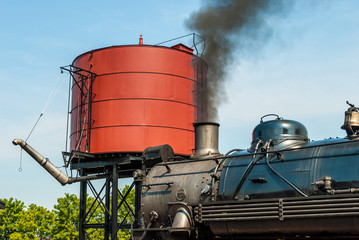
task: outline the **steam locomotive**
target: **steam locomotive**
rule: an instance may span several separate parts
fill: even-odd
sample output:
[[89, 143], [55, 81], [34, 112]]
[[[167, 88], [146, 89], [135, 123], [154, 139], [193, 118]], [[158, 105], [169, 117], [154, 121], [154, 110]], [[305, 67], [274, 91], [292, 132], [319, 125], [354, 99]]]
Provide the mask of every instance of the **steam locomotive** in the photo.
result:
[[359, 167], [358, 163], [359, 147], [359, 116], [358, 109], [352, 104], [345, 113], [345, 121], [342, 127], [347, 133], [347, 137], [317, 141], [309, 141], [305, 126], [296, 121], [283, 119], [276, 115], [274, 120], [263, 120], [270, 115], [264, 116], [254, 130], [251, 146], [248, 150], [234, 149], [223, 155], [218, 152], [218, 123], [195, 123], [195, 154], [188, 159], [181, 159], [175, 156], [171, 147], [167, 145], [146, 148], [143, 154], [144, 169], [134, 172], [134, 180], [142, 182], [141, 210], [143, 214], [142, 228], [135, 230], [135, 239], [240, 239], [245, 238], [292, 239], [309, 238], [313, 239], [344, 238], [359, 237]]

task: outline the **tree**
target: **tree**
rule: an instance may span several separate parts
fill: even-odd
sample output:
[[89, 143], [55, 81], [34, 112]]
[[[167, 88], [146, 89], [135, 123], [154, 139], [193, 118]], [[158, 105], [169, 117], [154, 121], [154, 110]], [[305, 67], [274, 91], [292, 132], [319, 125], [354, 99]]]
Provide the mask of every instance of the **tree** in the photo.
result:
[[10, 235], [17, 232], [17, 229], [16, 224], [19, 220], [20, 216], [24, 209], [24, 204], [23, 202], [13, 198], [9, 198], [11, 199], [2, 199], [5, 203], [6, 204], [5, 209], [1, 210], [0, 213], [0, 238], [6, 240], [10, 239]]
[[[51, 211], [43, 207], [31, 204], [26, 208], [23, 202], [12, 198], [3, 200], [6, 205], [5, 209], [0, 210], [0, 240], [36, 240], [40, 239], [73, 240], [78, 239], [79, 235], [79, 215], [80, 199], [74, 194], [68, 194], [67, 192], [63, 198], [58, 198], [53, 210]], [[91, 224], [103, 224], [105, 221], [103, 206], [92, 197], [87, 197], [87, 213], [92, 205], [91, 213], [86, 219], [86, 223]], [[126, 204], [122, 205], [118, 212], [118, 221], [121, 223], [132, 224], [133, 219], [132, 214], [127, 211], [131, 208], [134, 212], [134, 190], [131, 190], [126, 199]], [[86, 233], [89, 239], [104, 239], [104, 229], [93, 229], [87, 229]], [[126, 230], [118, 231], [118, 240], [126, 240], [130, 239], [131, 235], [130, 231]], [[129, 185], [120, 191], [118, 202], [120, 202], [122, 198], [129, 189]]]
[[55, 222], [55, 214], [44, 207], [38, 206], [35, 204], [30, 204], [27, 208], [27, 210], [20, 212], [18, 220], [15, 224], [15, 229], [16, 227], [17, 232], [10, 235], [10, 240], [20, 240], [43, 239], [52, 239], [52, 230], [54, 226]]
[[54, 207], [53, 211], [56, 216], [55, 220], [55, 224], [53, 230], [53, 238], [60, 240], [68, 240], [77, 239], [79, 235], [79, 202], [79, 198], [75, 194], [71, 194], [65, 193], [65, 197], [57, 199], [57, 203]]
[[1, 239], [10, 240], [21, 240], [44, 239], [52, 239], [52, 228], [54, 224], [55, 214], [43, 207], [31, 204], [26, 208], [23, 202], [16, 199], [10, 198], [9, 200], [3, 199], [6, 204], [5, 209], [0, 211], [0, 235]]

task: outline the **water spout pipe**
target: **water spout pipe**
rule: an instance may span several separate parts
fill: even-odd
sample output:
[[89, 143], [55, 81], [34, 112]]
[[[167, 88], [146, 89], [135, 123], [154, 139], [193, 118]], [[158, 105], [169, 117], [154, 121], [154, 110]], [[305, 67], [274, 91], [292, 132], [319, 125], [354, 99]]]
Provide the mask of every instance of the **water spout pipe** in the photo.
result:
[[15, 145], [18, 145], [23, 149], [34, 159], [46, 170], [59, 182], [63, 185], [67, 185], [70, 181], [70, 177], [69, 177], [61, 171], [55, 166], [46, 158], [44, 157], [34, 149], [31, 146], [21, 139], [16, 139], [11, 142]]
[[39, 153], [28, 144], [24, 141], [20, 139], [16, 139], [11, 142], [15, 145], [18, 145], [23, 149], [34, 159], [47, 171], [60, 183], [63, 185], [70, 184], [76, 182], [91, 180], [99, 179], [108, 177], [108, 174], [102, 174], [94, 175], [82, 176], [73, 178], [68, 176], [51, 163], [50, 161]]

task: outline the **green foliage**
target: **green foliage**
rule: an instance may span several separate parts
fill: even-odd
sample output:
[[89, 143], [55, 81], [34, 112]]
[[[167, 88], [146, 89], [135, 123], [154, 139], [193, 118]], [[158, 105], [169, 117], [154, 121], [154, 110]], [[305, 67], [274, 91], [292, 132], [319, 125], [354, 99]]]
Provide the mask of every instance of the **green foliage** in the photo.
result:
[[56, 216], [55, 222], [53, 230], [53, 238], [60, 240], [70, 240], [78, 238], [79, 232], [79, 204], [80, 202], [78, 197], [74, 194], [70, 194], [66, 193], [65, 197], [57, 199], [57, 203], [54, 207], [53, 211]]
[[52, 235], [53, 225], [54, 227], [55, 214], [43, 207], [34, 204], [30, 204], [26, 211], [22, 211], [19, 215], [19, 218], [15, 225], [18, 232], [11, 234], [10, 239], [12, 240], [19, 239], [51, 239]]
[[[0, 239], [5, 240], [30, 240], [39, 239], [43, 240], [47, 239], [66, 240], [74, 240], [79, 238], [79, 212], [80, 200], [76, 195], [66, 193], [64, 197], [57, 199], [57, 203], [52, 211], [31, 203], [27, 208], [22, 201], [13, 198], [7, 199], [2, 199], [6, 205], [5, 209], [0, 210]], [[95, 224], [103, 224], [105, 216], [104, 207], [92, 197], [88, 197], [86, 206], [87, 208], [86, 212], [91, 212], [86, 219], [86, 223]], [[127, 202], [118, 212], [118, 221], [123, 223], [132, 224], [131, 214], [128, 214], [128, 207], [134, 211], [134, 189], [128, 194]], [[104, 239], [104, 229], [99, 229], [87, 229], [87, 235], [92, 239]], [[118, 240], [129, 240], [131, 235], [129, 230], [118, 231]], [[129, 186], [125, 186], [121, 191], [123, 197], [128, 190]], [[122, 199], [120, 194], [118, 201]]]
[[24, 208], [24, 204], [23, 202], [16, 199], [11, 198], [9, 199], [2, 199], [2, 201], [4, 201], [6, 205], [5, 209], [1, 210], [0, 213], [0, 238], [6, 240], [10, 239], [10, 235], [17, 232], [17, 229], [16, 224], [19, 220], [20, 218], [20, 214], [23, 212]]

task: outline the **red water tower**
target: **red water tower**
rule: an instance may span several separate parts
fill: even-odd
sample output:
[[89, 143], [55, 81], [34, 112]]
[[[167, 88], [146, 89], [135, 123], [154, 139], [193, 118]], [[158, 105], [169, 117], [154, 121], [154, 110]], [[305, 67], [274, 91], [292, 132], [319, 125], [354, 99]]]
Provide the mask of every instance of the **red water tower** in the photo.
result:
[[170, 47], [143, 45], [140, 38], [140, 45], [131, 45], [113, 46], [89, 51], [75, 58], [72, 65], [73, 73], [71, 119], [70, 146], [71, 150], [93, 153], [111, 153], [115, 152], [138, 153], [150, 146], [169, 144], [177, 155], [190, 155], [194, 146], [194, 135], [193, 122], [206, 120], [206, 101], [205, 95], [207, 66], [204, 61], [193, 53], [193, 49], [181, 44]]

